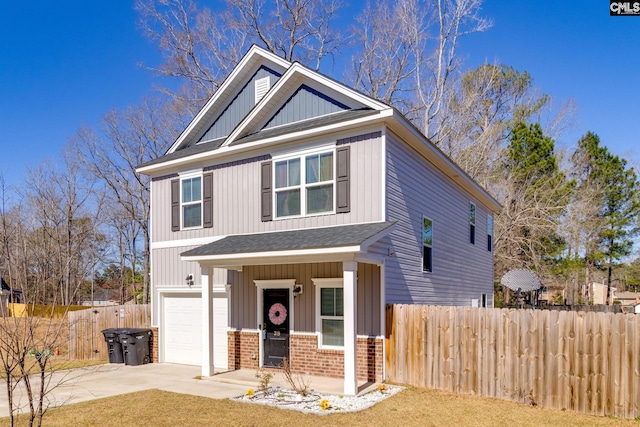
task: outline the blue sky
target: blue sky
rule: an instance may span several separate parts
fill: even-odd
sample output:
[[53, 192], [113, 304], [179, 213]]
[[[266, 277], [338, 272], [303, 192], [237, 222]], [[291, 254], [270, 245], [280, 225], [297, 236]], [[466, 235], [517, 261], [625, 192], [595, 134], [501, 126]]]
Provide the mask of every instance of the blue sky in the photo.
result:
[[[158, 64], [159, 57], [156, 47], [144, 38], [137, 26], [132, 1], [99, 2], [71, 0], [58, 1], [4, 1], [0, 4], [0, 169], [11, 185], [23, 181], [27, 167], [35, 167], [46, 158], [56, 157], [81, 125], [99, 126], [101, 116], [112, 109], [137, 103], [142, 97], [153, 93], [154, 76], [140, 64]], [[462, 40], [461, 51], [466, 56], [465, 69], [473, 68], [485, 61], [503, 63], [530, 73], [536, 86], [559, 102], [574, 99], [578, 109], [575, 129], [560, 138], [559, 143], [572, 147], [580, 136], [590, 129], [600, 135], [602, 142], [614, 153], [637, 162], [640, 128], [640, 17], [610, 17], [607, 0], [558, 1], [546, 0], [486, 0], [483, 7], [483, 15], [493, 20], [494, 26], [485, 33], [472, 35]], [[344, 15], [361, 7], [355, 0]]]

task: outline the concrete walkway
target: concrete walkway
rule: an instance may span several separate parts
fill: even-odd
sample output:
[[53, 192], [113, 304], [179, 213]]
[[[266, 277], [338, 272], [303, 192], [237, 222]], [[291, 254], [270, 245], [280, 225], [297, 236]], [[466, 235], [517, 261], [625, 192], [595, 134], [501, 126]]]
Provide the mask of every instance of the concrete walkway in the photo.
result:
[[[150, 389], [154, 389], [219, 399], [243, 395], [250, 388], [257, 389], [259, 382], [253, 370], [241, 370], [222, 373], [209, 377], [200, 378], [201, 367], [162, 363], [153, 363], [139, 366], [129, 366], [122, 364], [109, 364], [56, 372], [51, 377], [49, 388], [51, 392], [47, 395], [48, 407], [53, 407]], [[320, 377], [303, 376], [310, 388], [320, 393], [341, 394], [343, 389], [343, 380]], [[28, 401], [21, 384], [14, 398], [20, 408], [20, 412], [28, 412]], [[0, 390], [0, 418], [10, 415], [5, 385]], [[275, 373], [270, 385], [290, 388], [281, 373]], [[362, 393], [370, 384], [362, 383], [359, 388]], [[39, 387], [37, 379], [32, 379], [32, 388]]]
[[[157, 389], [179, 393], [197, 395], [212, 398], [226, 398], [242, 395], [248, 388], [239, 384], [217, 383], [209, 381], [203, 381], [196, 378], [200, 373], [200, 367], [183, 365], [167, 364], [151, 364], [136, 366], [127, 366], [123, 364], [107, 364], [72, 370], [55, 372], [52, 376], [49, 388], [51, 391], [47, 396], [49, 407], [53, 407], [95, 399], [151, 389]], [[5, 386], [0, 389], [0, 417], [5, 417], [9, 415], [9, 409]], [[28, 399], [20, 385], [15, 398], [21, 412], [28, 412]], [[39, 381], [32, 379], [32, 387], [38, 386]]]

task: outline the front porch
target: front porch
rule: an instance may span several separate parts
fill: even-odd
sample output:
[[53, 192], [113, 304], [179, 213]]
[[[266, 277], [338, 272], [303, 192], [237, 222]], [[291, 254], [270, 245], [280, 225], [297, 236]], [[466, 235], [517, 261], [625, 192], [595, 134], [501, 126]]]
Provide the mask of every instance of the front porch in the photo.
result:
[[360, 383], [384, 381], [384, 260], [386, 253], [369, 253], [369, 248], [392, 230], [393, 223], [365, 224], [227, 237], [182, 254], [182, 260], [197, 261], [207, 271], [208, 281], [202, 286], [203, 322], [203, 355], [202, 376], [210, 376], [214, 371], [213, 356], [214, 345], [212, 333], [213, 323], [212, 289], [222, 284], [214, 282], [214, 277], [226, 276], [230, 302], [229, 306], [228, 369], [255, 369], [268, 366], [277, 367], [286, 358], [293, 373], [343, 379], [342, 395], [357, 395]]

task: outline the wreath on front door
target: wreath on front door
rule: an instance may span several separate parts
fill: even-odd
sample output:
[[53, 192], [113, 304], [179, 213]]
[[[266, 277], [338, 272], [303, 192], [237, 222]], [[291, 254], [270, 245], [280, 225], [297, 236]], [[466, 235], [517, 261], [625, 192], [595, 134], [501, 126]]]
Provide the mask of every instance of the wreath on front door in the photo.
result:
[[285, 322], [287, 315], [287, 310], [283, 304], [279, 303], [275, 303], [270, 307], [268, 315], [270, 321], [275, 325], [280, 325]]

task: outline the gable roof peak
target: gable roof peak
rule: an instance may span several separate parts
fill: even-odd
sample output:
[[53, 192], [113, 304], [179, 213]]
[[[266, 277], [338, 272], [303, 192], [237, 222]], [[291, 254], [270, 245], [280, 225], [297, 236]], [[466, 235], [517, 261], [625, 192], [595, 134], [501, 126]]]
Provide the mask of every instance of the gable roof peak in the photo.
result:
[[216, 91], [209, 99], [175, 141], [165, 154], [170, 154], [189, 145], [203, 130], [203, 128], [208, 121], [213, 120], [216, 113], [237, 94], [237, 91], [241, 88], [247, 77], [251, 75], [262, 66], [267, 66], [277, 71], [282, 74], [291, 66], [290, 62], [267, 50], [257, 45], [253, 44]]

